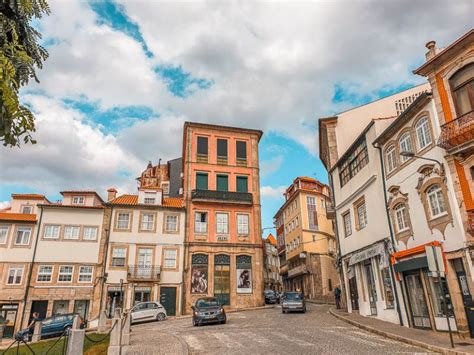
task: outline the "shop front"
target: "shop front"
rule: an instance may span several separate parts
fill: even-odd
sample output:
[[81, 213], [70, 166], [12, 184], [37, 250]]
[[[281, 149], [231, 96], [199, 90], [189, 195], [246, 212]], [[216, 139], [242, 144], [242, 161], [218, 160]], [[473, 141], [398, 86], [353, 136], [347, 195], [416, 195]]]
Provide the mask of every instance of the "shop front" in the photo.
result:
[[3, 338], [12, 338], [14, 334], [15, 330], [16, 323], [18, 318], [18, 311], [19, 307], [18, 303], [9, 303], [5, 304], [0, 304], [0, 322], [2, 322], [4, 327], [3, 332]]

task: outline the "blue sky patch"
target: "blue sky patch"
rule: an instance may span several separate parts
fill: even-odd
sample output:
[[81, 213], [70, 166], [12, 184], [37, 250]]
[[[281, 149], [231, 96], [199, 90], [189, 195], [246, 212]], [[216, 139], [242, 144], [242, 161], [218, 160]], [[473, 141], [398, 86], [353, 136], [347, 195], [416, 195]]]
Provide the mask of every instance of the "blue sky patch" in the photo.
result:
[[155, 71], [167, 84], [168, 88], [175, 96], [179, 97], [184, 98], [190, 95], [199, 89], [207, 89], [211, 87], [213, 83], [211, 80], [200, 78], [193, 78], [189, 72], [185, 72], [181, 66], [165, 65], [155, 67]]

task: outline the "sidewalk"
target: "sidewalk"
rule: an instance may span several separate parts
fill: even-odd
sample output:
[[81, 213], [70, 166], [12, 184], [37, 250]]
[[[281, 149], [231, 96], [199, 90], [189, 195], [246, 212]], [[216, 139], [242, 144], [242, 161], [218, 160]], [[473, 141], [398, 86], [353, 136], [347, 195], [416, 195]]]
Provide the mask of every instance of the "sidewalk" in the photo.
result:
[[335, 317], [344, 321], [367, 331], [381, 335], [385, 337], [423, 348], [432, 351], [445, 354], [474, 354], [474, 341], [471, 339], [459, 339], [456, 334], [453, 334], [455, 349], [451, 348], [449, 337], [447, 333], [438, 333], [431, 331], [405, 327], [392, 323], [383, 321], [370, 317], [365, 317], [355, 313], [348, 313], [342, 310], [338, 310], [332, 308], [328, 311]]

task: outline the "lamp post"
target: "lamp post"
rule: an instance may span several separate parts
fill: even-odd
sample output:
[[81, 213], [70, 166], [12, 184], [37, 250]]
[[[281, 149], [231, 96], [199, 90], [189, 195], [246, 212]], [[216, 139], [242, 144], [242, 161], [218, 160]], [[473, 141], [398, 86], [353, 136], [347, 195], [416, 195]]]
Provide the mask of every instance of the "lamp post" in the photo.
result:
[[405, 157], [412, 158], [414, 157], [417, 158], [424, 160], [431, 161], [437, 163], [440, 167], [442, 174], [445, 171], [443, 163], [435, 159], [423, 157], [416, 154], [410, 151], [404, 151], [400, 152], [400, 155]]

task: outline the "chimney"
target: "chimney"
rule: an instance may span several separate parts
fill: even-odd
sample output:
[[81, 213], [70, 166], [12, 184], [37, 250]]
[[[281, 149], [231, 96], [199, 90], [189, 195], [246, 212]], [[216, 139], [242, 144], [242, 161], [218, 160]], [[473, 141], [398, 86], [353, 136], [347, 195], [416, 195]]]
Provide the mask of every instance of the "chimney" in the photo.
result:
[[432, 40], [433, 41], [430, 41], [425, 45], [428, 50], [428, 51], [426, 54], [426, 59], [427, 61], [434, 57], [437, 53], [436, 42]]
[[115, 199], [117, 194], [117, 190], [114, 188], [109, 188], [107, 191], [107, 201], [109, 202], [114, 199]]

